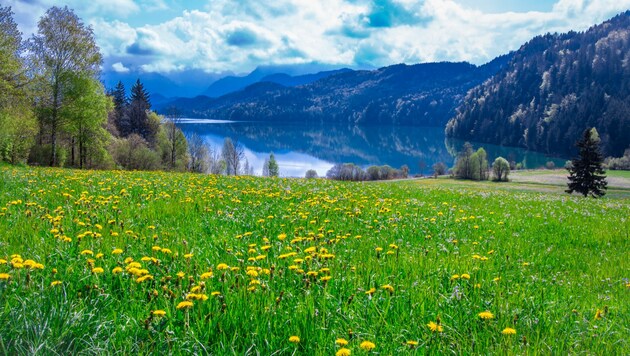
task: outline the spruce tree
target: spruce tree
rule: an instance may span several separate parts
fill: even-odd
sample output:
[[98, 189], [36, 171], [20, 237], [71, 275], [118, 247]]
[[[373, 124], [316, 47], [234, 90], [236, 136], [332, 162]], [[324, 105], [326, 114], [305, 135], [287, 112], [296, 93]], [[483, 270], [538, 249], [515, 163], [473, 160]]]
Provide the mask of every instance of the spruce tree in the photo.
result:
[[125, 125], [122, 125], [121, 133], [124, 136], [135, 133], [141, 136], [149, 142], [153, 142], [155, 132], [152, 132], [151, 126], [149, 122], [148, 113], [151, 107], [149, 100], [149, 95], [140, 81], [139, 78], [131, 89], [131, 96], [128, 108], [125, 113], [126, 117], [121, 121], [125, 121]]
[[596, 129], [593, 128], [584, 130], [583, 137], [575, 144], [579, 149], [579, 157], [573, 160], [571, 167], [568, 168], [570, 174], [568, 178], [569, 179], [567, 193], [571, 194], [575, 191], [585, 196], [600, 197], [604, 195], [607, 188], [607, 183], [605, 173], [602, 166], [603, 161], [603, 157], [599, 149], [600, 140]]

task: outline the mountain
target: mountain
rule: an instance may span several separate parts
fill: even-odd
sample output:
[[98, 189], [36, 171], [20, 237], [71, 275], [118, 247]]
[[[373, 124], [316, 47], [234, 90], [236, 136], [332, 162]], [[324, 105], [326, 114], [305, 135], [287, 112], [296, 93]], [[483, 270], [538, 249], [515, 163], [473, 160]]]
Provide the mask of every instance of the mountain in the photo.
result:
[[575, 143], [587, 127], [597, 127], [605, 155], [621, 156], [624, 150], [630, 146], [630, 10], [610, 20], [581, 33], [551, 34], [536, 37], [521, 47], [515, 54], [508, 67], [501, 71], [488, 81], [470, 91], [446, 127], [447, 135], [461, 139], [479, 141], [511, 146], [518, 146], [546, 153], [567, 156], [575, 153]]
[[178, 107], [183, 114], [190, 117], [244, 121], [265, 121], [288, 122], [295, 121], [374, 124], [379, 123], [443, 126], [455, 114], [455, 110], [469, 89], [473, 88], [492, 76], [508, 63], [512, 55], [505, 55], [481, 67], [466, 63], [431, 63], [411, 65], [400, 64], [373, 70], [346, 71], [328, 76], [308, 84], [290, 87], [268, 82], [259, 82], [240, 91], [212, 99], [204, 96], [191, 99], [179, 99], [166, 104]]
[[153, 72], [144, 72], [140, 70], [131, 70], [124, 72], [118, 72], [111, 70], [102, 72], [102, 81], [107, 89], [115, 87], [118, 81], [122, 81], [128, 92], [135, 81], [139, 78], [153, 98], [157, 96], [166, 98], [181, 97], [190, 97], [198, 95], [207, 88], [208, 84], [215, 81], [225, 75], [209, 73], [199, 70], [194, 70], [176, 71], [162, 74]]
[[265, 67], [259, 67], [249, 74], [245, 76], [227, 76], [218, 80], [210, 85], [201, 95], [211, 97], [219, 97], [237, 91], [241, 90], [252, 84], [260, 82], [272, 82], [286, 86], [295, 86], [307, 84], [334, 74], [350, 71], [350, 69], [341, 69], [325, 71], [321, 71], [314, 74], [291, 75], [280, 71], [285, 70], [290, 72], [295, 70], [285, 66], [281, 67], [277, 66], [269, 66]]

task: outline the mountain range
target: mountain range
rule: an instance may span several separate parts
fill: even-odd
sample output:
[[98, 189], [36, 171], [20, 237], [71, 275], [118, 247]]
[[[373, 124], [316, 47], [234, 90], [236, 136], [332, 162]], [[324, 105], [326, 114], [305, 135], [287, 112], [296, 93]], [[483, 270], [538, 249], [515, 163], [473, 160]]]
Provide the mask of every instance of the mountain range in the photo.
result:
[[342, 124], [386, 124], [443, 127], [449, 137], [473, 141], [520, 147], [565, 157], [575, 153], [574, 144], [586, 127], [596, 127], [600, 134], [604, 154], [620, 156], [630, 144], [630, 10], [586, 31], [537, 36], [516, 51], [499, 57], [484, 65], [478, 66], [463, 62], [457, 63], [444, 62], [410, 65], [400, 64], [372, 70], [329, 70], [310, 75], [292, 75], [262, 67], [243, 77], [229, 76], [213, 82], [200, 96], [160, 101], [154, 105], [159, 112], [174, 105], [186, 117], [243, 121], [331, 123]]

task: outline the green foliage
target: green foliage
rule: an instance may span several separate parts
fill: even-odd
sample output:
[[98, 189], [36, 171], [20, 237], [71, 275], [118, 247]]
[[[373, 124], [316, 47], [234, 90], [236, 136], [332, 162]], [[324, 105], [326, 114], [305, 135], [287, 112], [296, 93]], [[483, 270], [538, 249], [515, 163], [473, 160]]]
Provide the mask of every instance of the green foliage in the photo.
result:
[[318, 176], [317, 171], [316, 171], [313, 169], [308, 169], [305, 174], [305, 178], [310, 179], [318, 178]]
[[442, 162], [436, 162], [432, 167], [432, 168], [434, 172], [434, 176], [438, 176], [446, 174], [447, 170], [447, 169], [446, 165]]
[[161, 168], [161, 158], [158, 152], [151, 149], [146, 141], [140, 136], [136, 134], [132, 134], [125, 138], [115, 138], [113, 139], [109, 150], [116, 164], [123, 169], [134, 170], [157, 170]]
[[624, 151], [623, 156], [618, 158], [612, 157], [607, 157], [605, 161], [606, 167], [611, 170], [630, 170], [630, 147]]
[[607, 183], [605, 173], [603, 169], [603, 158], [599, 150], [600, 139], [596, 129], [593, 128], [584, 130], [583, 137], [576, 144], [579, 150], [579, 157], [573, 160], [569, 172], [567, 193], [577, 192], [585, 196], [600, 197], [604, 195], [607, 187]]
[[482, 180], [488, 180], [488, 166], [487, 155], [484, 149], [480, 148], [475, 152], [473, 152], [473, 147], [469, 142], [465, 142], [463, 150], [459, 152], [454, 171], [456, 177], [461, 179]]
[[279, 175], [279, 167], [274, 155], [272, 151], [269, 156], [268, 165], [268, 172], [270, 177], [278, 177]]
[[[0, 280], [0, 345], [3, 354], [32, 354], [34, 349], [49, 354], [188, 354], [333, 355], [339, 349], [334, 340], [345, 338], [353, 355], [368, 355], [359, 347], [363, 341], [373, 342], [379, 355], [425, 354], [430, 355], [535, 355], [551, 349], [554, 354], [619, 355], [628, 351], [630, 306], [627, 261], [629, 221], [627, 199], [588, 200], [556, 194], [498, 190], [483, 184], [435, 180], [358, 184], [318, 179], [275, 179], [147, 172], [86, 171], [2, 166], [0, 170], [0, 273], [10, 276]], [[179, 303], [192, 298], [192, 307], [177, 309]], [[479, 313], [489, 311], [493, 319], [480, 319]], [[431, 321], [442, 327], [442, 332], [430, 328]], [[299, 336], [299, 344], [290, 343], [289, 336]], [[508, 327], [514, 329], [516, 335], [501, 333]]]
[[495, 181], [508, 181], [508, 176], [510, 172], [510, 166], [508, 162], [505, 158], [501, 157], [497, 157], [492, 165], [493, 175]]
[[188, 146], [187, 141], [182, 131], [176, 126], [174, 122], [166, 120], [167, 121], [162, 120], [163, 122], [158, 129], [157, 140], [157, 145], [161, 154], [162, 162], [162, 166], [167, 170], [186, 171], [188, 166]]

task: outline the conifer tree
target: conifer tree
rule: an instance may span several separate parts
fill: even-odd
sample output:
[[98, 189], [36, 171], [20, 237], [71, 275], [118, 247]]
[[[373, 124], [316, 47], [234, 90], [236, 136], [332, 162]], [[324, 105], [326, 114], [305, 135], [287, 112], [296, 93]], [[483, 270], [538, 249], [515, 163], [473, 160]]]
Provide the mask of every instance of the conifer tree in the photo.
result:
[[600, 140], [596, 129], [593, 128], [584, 130], [583, 137], [575, 144], [579, 149], [579, 157], [573, 160], [571, 165], [568, 169], [570, 174], [568, 178], [568, 189], [565, 191], [570, 194], [575, 191], [585, 196], [600, 197], [604, 195], [607, 188], [607, 183], [605, 173], [602, 166], [603, 161], [603, 157], [599, 149]]

